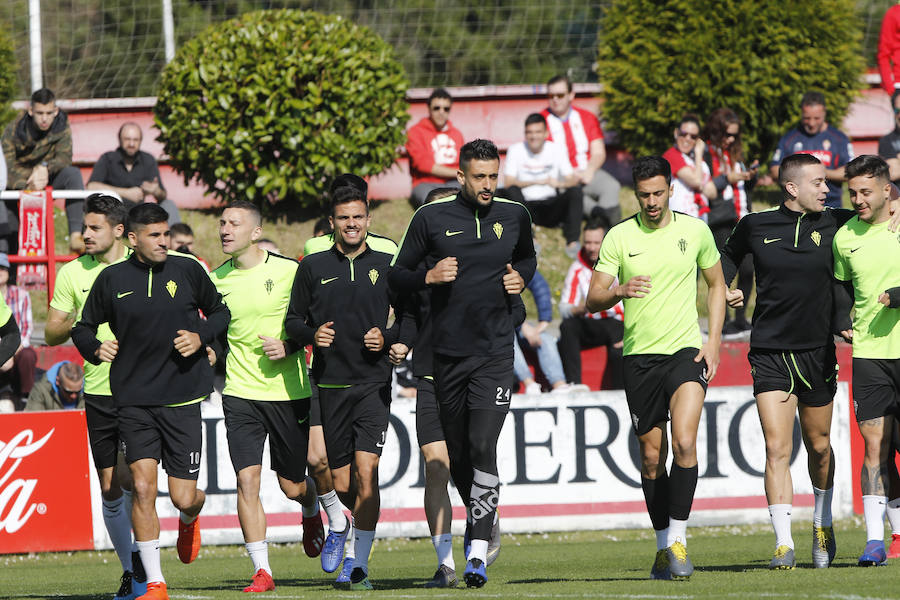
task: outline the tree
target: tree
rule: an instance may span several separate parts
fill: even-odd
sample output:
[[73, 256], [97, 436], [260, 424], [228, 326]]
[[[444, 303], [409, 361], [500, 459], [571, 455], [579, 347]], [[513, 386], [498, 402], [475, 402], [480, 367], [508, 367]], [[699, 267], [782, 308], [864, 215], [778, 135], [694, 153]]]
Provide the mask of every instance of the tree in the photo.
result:
[[294, 201], [308, 207], [319, 202], [329, 179], [344, 171], [364, 176], [380, 173], [394, 162], [397, 148], [404, 142], [408, 106], [404, 96], [409, 83], [391, 47], [371, 31], [342, 18], [308, 11], [272, 10], [248, 13], [230, 21], [211, 27], [183, 46], [163, 72], [154, 116], [170, 164], [188, 181], [195, 177], [223, 200], [248, 199], [265, 207], [265, 202]]
[[0, 131], [15, 115], [10, 103], [15, 96], [16, 90], [16, 65], [14, 49], [11, 38], [4, 29], [0, 29]]
[[816, 2], [780, 2], [753, 0], [718, 0], [702, 3], [691, 0], [615, 0], [602, 20], [597, 71], [603, 87], [603, 111], [611, 129], [617, 130], [625, 147], [638, 154], [659, 154], [671, 143], [674, 124], [684, 112], [693, 112], [703, 117], [719, 106], [730, 107], [741, 116], [745, 154], [762, 162], [772, 153], [782, 133], [798, 122], [800, 97], [808, 90], [821, 91], [826, 97], [829, 123], [839, 124], [860, 88], [864, 63], [860, 48], [861, 28], [853, 0], [820, 0]]

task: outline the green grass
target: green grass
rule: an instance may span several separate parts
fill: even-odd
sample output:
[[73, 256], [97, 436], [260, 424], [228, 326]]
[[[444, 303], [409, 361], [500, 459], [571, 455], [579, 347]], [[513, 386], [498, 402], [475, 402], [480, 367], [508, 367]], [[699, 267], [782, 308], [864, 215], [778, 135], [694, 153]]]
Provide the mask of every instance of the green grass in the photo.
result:
[[[810, 565], [810, 535], [808, 522], [793, 529], [800, 566], [791, 572], [766, 570], [773, 548], [773, 536], [768, 525], [689, 529], [689, 552], [697, 570], [689, 582], [660, 582], [647, 580], [656, 545], [651, 531], [615, 531], [504, 535], [500, 559], [488, 570], [489, 582], [482, 590], [423, 590], [421, 586], [434, 572], [434, 553], [429, 539], [378, 539], [369, 567], [378, 597], [473, 597], [566, 598], [737, 598], [760, 597], [785, 598], [900, 598], [897, 563], [879, 569], [856, 568], [856, 559], [866, 540], [861, 519], [846, 519], [835, 524], [839, 552], [833, 568], [815, 571]], [[58, 598], [70, 600], [109, 599], [118, 586], [119, 567], [113, 552], [75, 552], [0, 557], [0, 597], [11, 599]], [[182, 566], [171, 547], [162, 550], [163, 569], [172, 599], [198, 600], [241, 597], [240, 590], [250, 581], [251, 562], [241, 546], [205, 547], [195, 563]], [[320, 571], [318, 560], [306, 558], [299, 544], [272, 545], [269, 558], [275, 575], [276, 591], [262, 598], [360, 597], [355, 593], [333, 588], [332, 577]], [[456, 559], [459, 574], [464, 569], [458, 537]]]

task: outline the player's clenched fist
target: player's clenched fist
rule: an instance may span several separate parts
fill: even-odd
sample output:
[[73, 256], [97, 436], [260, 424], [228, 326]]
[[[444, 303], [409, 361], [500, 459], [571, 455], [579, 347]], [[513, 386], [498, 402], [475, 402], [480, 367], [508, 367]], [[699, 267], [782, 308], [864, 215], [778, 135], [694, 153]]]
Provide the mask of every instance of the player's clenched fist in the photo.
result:
[[378, 327], [374, 327], [365, 333], [363, 341], [366, 348], [371, 351], [381, 351], [384, 345], [384, 338], [381, 331]]
[[287, 353], [284, 341], [272, 337], [259, 334], [258, 338], [262, 340], [262, 348], [267, 357], [271, 360], [279, 360], [286, 357]]
[[438, 262], [435, 266], [426, 273], [426, 284], [443, 284], [455, 281], [458, 273], [458, 265], [456, 257], [446, 257]]
[[174, 338], [174, 348], [184, 357], [188, 357], [194, 354], [203, 345], [197, 333], [184, 330], [177, 330], [178, 337]]
[[100, 347], [96, 350], [95, 355], [103, 362], [112, 363], [116, 356], [118, 351], [118, 340], [108, 340], [101, 343]]
[[643, 298], [649, 293], [652, 286], [650, 282], [650, 277], [640, 275], [631, 278], [627, 283], [616, 287], [616, 295], [621, 298]]
[[518, 272], [512, 268], [511, 264], [507, 263], [506, 266], [506, 271], [503, 276], [503, 282], [505, 290], [508, 294], [520, 294], [525, 287], [525, 283], [524, 280]]
[[328, 321], [320, 326], [316, 331], [314, 338], [315, 346], [322, 348], [330, 347], [335, 337], [335, 330], [331, 328], [334, 323], [333, 321]]

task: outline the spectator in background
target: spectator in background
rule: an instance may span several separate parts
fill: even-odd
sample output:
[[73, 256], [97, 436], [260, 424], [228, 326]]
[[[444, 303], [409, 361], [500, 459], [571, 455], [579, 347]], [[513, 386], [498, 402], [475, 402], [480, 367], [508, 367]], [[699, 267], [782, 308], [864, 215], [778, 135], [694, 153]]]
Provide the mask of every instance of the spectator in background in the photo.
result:
[[5, 253], [0, 253], [0, 292], [11, 311], [20, 332], [21, 341], [15, 355], [0, 367], [0, 386], [11, 391], [17, 409], [21, 409], [23, 401], [29, 394], [34, 384], [35, 372], [37, 361], [37, 354], [30, 344], [30, 337], [33, 330], [33, 321], [30, 297], [28, 291], [22, 288], [9, 284], [10, 264], [8, 257]]
[[170, 226], [170, 249], [183, 253], [192, 255], [200, 261], [208, 272], [211, 270], [208, 262], [194, 252], [194, 233], [192, 229], [187, 223], [175, 223]]
[[519, 202], [527, 207], [534, 224], [556, 228], [562, 222], [567, 254], [574, 258], [578, 251], [578, 242], [583, 203], [583, 193], [577, 177], [562, 147], [553, 142], [547, 140], [548, 132], [546, 121], [541, 114], [533, 113], [525, 119], [525, 141], [514, 144], [508, 150], [504, 166], [504, 189], [497, 192], [498, 196]]
[[[72, 166], [72, 136], [67, 115], [57, 107], [54, 93], [46, 87], [33, 92], [28, 109], [7, 126], [0, 138], [8, 172], [7, 188], [15, 190], [41, 191], [48, 186], [58, 190], [84, 190], [84, 185], [79, 168]], [[69, 246], [72, 251], [80, 253], [84, 250], [81, 232], [83, 221], [83, 200], [66, 199], [66, 212], [69, 230]], [[17, 250], [17, 240], [14, 234], [18, 229], [18, 213], [8, 214], [0, 210], [0, 236], [8, 238], [0, 241], [0, 249], [11, 253]]]
[[[708, 224], [713, 234], [717, 247], [721, 251], [735, 226], [742, 217], [751, 212], [750, 192], [757, 179], [758, 161], [754, 162], [749, 168], [744, 165], [741, 138], [741, 124], [738, 116], [732, 109], [722, 107], [714, 110], [707, 119], [704, 136], [709, 144], [706, 157], [717, 196], [711, 201], [708, 216]], [[734, 319], [726, 320], [723, 330], [723, 340], [738, 336], [752, 328], [746, 317], [746, 303], [734, 310]], [[751, 255], [747, 255], [739, 266], [737, 286], [743, 291], [745, 298], [749, 298], [753, 283], [753, 265]]]
[[880, 34], [877, 55], [877, 61], [882, 87], [889, 96], [893, 96], [900, 87], [900, 7], [896, 3], [886, 11], [883, 19]]
[[798, 153], [805, 153], [813, 155], [825, 165], [826, 180], [829, 191], [826, 200], [826, 206], [839, 209], [842, 205], [842, 185], [845, 177], [844, 165], [854, 158], [853, 148], [847, 136], [842, 132], [828, 124], [826, 120], [826, 108], [824, 95], [819, 92], [808, 92], [801, 98], [801, 123], [786, 133], [779, 142], [770, 164], [770, 173], [773, 178], [778, 179], [781, 162], [788, 156]]
[[148, 153], [140, 150], [142, 139], [142, 131], [139, 125], [133, 122], [126, 122], [120, 128], [118, 133], [119, 147], [115, 150], [104, 153], [96, 163], [88, 181], [87, 190], [110, 190], [116, 192], [124, 201], [127, 209], [144, 202], [155, 202], [165, 209], [169, 217], [169, 225], [180, 222], [179, 210], [173, 201], [167, 197], [167, 192], [160, 180], [160, 173], [156, 159]]
[[693, 114], [688, 113], [683, 115], [673, 133], [675, 143], [663, 155], [670, 165], [673, 176], [672, 181], [673, 189], [669, 204], [670, 210], [681, 212], [705, 220], [709, 209], [709, 199], [715, 198], [716, 194], [711, 178], [709, 167], [704, 159], [706, 146], [702, 138], [699, 117]]
[[5, 190], [7, 186], [8, 176], [6, 161], [4, 156], [0, 153], [0, 191]]
[[575, 94], [571, 80], [566, 75], [557, 75], [547, 82], [547, 92], [550, 106], [540, 113], [545, 117], [550, 132], [549, 139], [567, 149], [570, 163], [579, 181], [583, 186], [583, 212], [586, 217], [592, 215], [595, 210], [602, 211], [612, 223], [617, 223], [621, 216], [619, 201], [620, 185], [616, 179], [601, 168], [607, 158], [603, 132], [597, 117], [591, 111], [572, 106]]
[[453, 100], [450, 95], [444, 88], [436, 88], [428, 98], [428, 106], [429, 116], [422, 119], [408, 130], [407, 151], [409, 158], [413, 187], [411, 201], [415, 207], [423, 206], [427, 194], [434, 189], [444, 187], [459, 187], [457, 180], [457, 172], [459, 164], [459, 152], [464, 142], [462, 134], [448, 119]]
[[37, 411], [75, 409], [84, 409], [83, 384], [84, 374], [83, 369], [79, 364], [68, 361], [60, 361], [51, 366], [45, 374], [35, 384], [30, 393], [24, 411]]
[[607, 369], [610, 373], [608, 381], [612, 389], [621, 389], [623, 385], [623, 306], [621, 302], [609, 309], [588, 314], [585, 304], [594, 268], [604, 237], [610, 226], [605, 217], [598, 216], [588, 220], [584, 227], [582, 247], [577, 257], [570, 267], [565, 278], [558, 309], [562, 318], [558, 348], [567, 380], [575, 384], [582, 384], [581, 350], [601, 346], [607, 346]]
[[[890, 132], [879, 139], [878, 148], [878, 155], [886, 161], [890, 170], [890, 177], [896, 186], [900, 181], [900, 90], [896, 90], [892, 95], [891, 100], [894, 118], [894, 129]], [[893, 7], [900, 9], [900, 5]]]
[[258, 248], [265, 250], [272, 253], [281, 255], [282, 254], [276, 243], [272, 240], [268, 238], [262, 238], [256, 244]]

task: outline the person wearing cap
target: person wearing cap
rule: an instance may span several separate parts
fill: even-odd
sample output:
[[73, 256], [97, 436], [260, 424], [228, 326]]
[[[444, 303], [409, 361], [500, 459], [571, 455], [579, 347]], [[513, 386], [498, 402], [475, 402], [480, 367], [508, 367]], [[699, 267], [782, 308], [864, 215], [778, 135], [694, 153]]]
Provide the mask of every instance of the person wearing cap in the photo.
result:
[[29, 292], [23, 288], [9, 284], [11, 265], [7, 254], [0, 252], [0, 291], [11, 311], [20, 332], [21, 340], [14, 356], [0, 366], [0, 394], [11, 394], [17, 410], [21, 409], [35, 382], [35, 372], [38, 355], [30, 343], [30, 337], [33, 330], [33, 321], [31, 303]]

